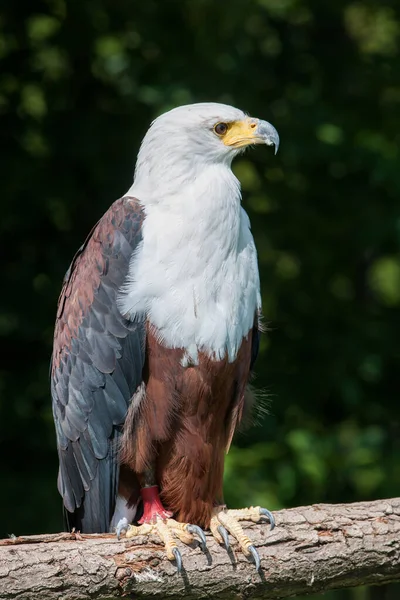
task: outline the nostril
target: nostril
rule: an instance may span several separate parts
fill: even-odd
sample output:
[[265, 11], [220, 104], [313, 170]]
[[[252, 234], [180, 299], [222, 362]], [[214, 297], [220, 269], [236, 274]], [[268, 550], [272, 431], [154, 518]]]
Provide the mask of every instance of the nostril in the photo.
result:
[[255, 128], [256, 126], [255, 122], [254, 124], [253, 122], [251, 125], [251, 128]]

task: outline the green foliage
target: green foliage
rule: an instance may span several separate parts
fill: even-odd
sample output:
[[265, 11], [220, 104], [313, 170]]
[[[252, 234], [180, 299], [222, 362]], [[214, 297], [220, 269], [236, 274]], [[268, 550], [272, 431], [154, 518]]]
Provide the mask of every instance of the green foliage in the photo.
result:
[[154, 116], [178, 104], [207, 100], [229, 102], [272, 122], [281, 134], [281, 150], [275, 158], [266, 148], [248, 154], [236, 163], [259, 252], [264, 311], [269, 331], [263, 338], [255, 385], [268, 391], [270, 411], [259, 424], [237, 438], [226, 462], [226, 500], [233, 506], [258, 503], [274, 508], [317, 502], [343, 502], [397, 495], [400, 483], [399, 341], [400, 337], [400, 201], [399, 137], [400, 123], [400, 8], [389, 0], [338, 1], [279, 0], [148, 0], [144, 3], [48, 0], [5, 0], [0, 17], [0, 133], [3, 151], [0, 169], [2, 186], [0, 339], [3, 347], [0, 369], [1, 535], [61, 529], [60, 503], [55, 488], [57, 464], [47, 374], [56, 304], [62, 278], [77, 247], [109, 204], [129, 188], [139, 142]]

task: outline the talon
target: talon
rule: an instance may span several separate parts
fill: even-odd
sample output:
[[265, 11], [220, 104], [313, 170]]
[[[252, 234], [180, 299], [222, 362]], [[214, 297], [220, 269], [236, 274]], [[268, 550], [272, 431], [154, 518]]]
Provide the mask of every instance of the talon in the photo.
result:
[[223, 525], [219, 525], [217, 529], [223, 539], [226, 550], [229, 550], [230, 548], [230, 544], [227, 530], [226, 529]]
[[172, 552], [174, 555], [177, 566], [177, 571], [180, 575], [182, 568], [182, 559], [181, 554], [178, 548], [174, 547], [173, 549], [172, 547]]
[[120, 540], [121, 533], [124, 531], [126, 532], [129, 526], [129, 523], [127, 519], [126, 518], [122, 518], [118, 523], [115, 529], [116, 535], [117, 535], [117, 539]]
[[205, 535], [203, 531], [200, 527], [196, 525], [188, 524], [186, 527], [187, 531], [192, 534], [197, 534], [197, 535], [200, 539], [200, 544], [203, 551], [207, 550], [206, 549], [206, 539]]
[[261, 566], [260, 559], [259, 555], [254, 545], [249, 545], [247, 549], [249, 552], [253, 557], [255, 563], [256, 569], [256, 571], [259, 571]]
[[260, 511], [260, 515], [265, 516], [269, 519], [270, 523], [270, 530], [273, 530], [275, 526], [275, 520], [272, 514], [268, 509], [262, 508], [260, 506], [259, 513]]

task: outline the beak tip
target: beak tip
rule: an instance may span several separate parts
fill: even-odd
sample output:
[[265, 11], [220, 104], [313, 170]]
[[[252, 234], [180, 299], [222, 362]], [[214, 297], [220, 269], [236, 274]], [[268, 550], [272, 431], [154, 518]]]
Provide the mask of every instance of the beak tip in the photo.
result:
[[276, 129], [269, 123], [265, 121], [261, 121], [259, 125], [259, 129], [258, 130], [265, 142], [269, 146], [274, 146], [275, 148], [274, 154], [276, 155], [279, 149], [280, 141], [279, 135]]
[[275, 129], [270, 138], [270, 142], [273, 146], [274, 144], [274, 155], [276, 155], [278, 151], [280, 143], [280, 140], [279, 135]]
[[277, 136], [272, 136], [266, 140], [266, 144], [269, 146], [274, 146], [274, 155], [276, 155], [278, 151], [280, 143], [279, 137]]

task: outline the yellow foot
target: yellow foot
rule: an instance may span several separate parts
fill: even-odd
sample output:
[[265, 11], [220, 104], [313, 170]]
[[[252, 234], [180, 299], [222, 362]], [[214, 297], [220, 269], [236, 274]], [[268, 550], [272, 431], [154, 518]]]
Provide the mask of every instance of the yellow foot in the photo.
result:
[[176, 560], [177, 570], [179, 574], [182, 569], [182, 558], [176, 542], [176, 538], [187, 545], [193, 543], [196, 539], [194, 533], [200, 538], [200, 545], [204, 551], [206, 547], [206, 539], [203, 531], [199, 526], [186, 523], [180, 523], [171, 518], [167, 519], [157, 518], [153, 523], [145, 523], [139, 526], [129, 525], [125, 518], [117, 525], [116, 532], [119, 540], [121, 532], [126, 530], [126, 538], [130, 538], [141, 535], [149, 535], [150, 533], [158, 535], [165, 547], [167, 558], [172, 561]]
[[257, 551], [253, 543], [245, 533], [239, 522], [242, 520], [249, 520], [257, 523], [261, 518], [265, 517], [269, 520], [271, 531], [275, 526], [275, 521], [271, 512], [266, 509], [259, 507], [254, 507], [228, 510], [223, 507], [216, 507], [210, 523], [210, 528], [214, 538], [221, 544], [224, 544], [229, 550], [229, 543], [228, 532], [237, 540], [244, 554], [253, 557], [257, 572], [260, 568], [260, 559]]

